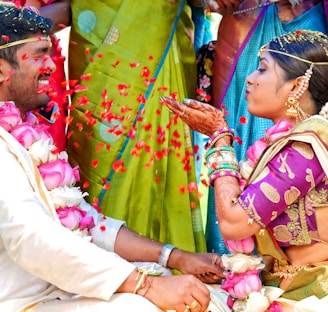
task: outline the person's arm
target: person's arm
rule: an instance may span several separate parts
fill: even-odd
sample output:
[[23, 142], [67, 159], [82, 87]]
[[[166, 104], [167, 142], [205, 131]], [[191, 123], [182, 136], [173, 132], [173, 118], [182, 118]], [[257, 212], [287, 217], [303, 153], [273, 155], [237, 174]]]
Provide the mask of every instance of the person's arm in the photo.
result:
[[[216, 210], [219, 220], [220, 231], [225, 239], [229, 240], [233, 240], [245, 238], [257, 233], [271, 223], [279, 222], [275, 220], [292, 204], [296, 202], [300, 198], [304, 197], [313, 187], [321, 182], [325, 175], [318, 159], [312, 149], [311, 145], [300, 142], [292, 141], [278, 151], [268, 162], [263, 168], [261, 172], [253, 182], [247, 185], [246, 189], [242, 193], [238, 188], [237, 183], [237, 179], [232, 177], [221, 177], [215, 180], [214, 185], [215, 192]], [[218, 144], [226, 144], [223, 141]]]
[[[266, 177], [264, 186], [255, 182], [247, 186], [243, 193], [241, 192], [238, 179], [232, 176], [223, 176], [219, 177], [214, 180], [214, 186], [216, 209], [219, 224], [220, 232], [223, 238], [227, 240], [238, 240], [246, 238], [253, 235], [270, 223], [273, 216], [277, 217], [286, 209], [288, 205], [284, 200], [284, 194], [279, 197], [279, 202], [277, 199], [271, 200], [270, 196], [266, 196], [266, 188], [269, 188], [270, 194], [274, 188], [274, 194], [283, 194], [290, 192], [291, 187], [299, 189], [298, 197], [293, 199], [296, 200], [305, 195], [311, 185], [309, 181], [305, 177], [301, 178], [299, 173], [295, 179], [290, 180], [287, 172], [280, 172], [281, 160], [285, 157], [278, 154], [267, 164], [265, 170], [272, 173]], [[166, 104], [169, 110], [176, 114], [194, 130], [210, 136], [219, 129], [229, 128], [224, 117], [224, 112], [213, 107], [194, 100], [185, 100], [182, 104], [165, 97], [161, 99], [162, 103]], [[299, 160], [300, 156], [296, 149], [286, 146], [279, 152], [288, 155], [288, 165], [291, 171], [300, 172], [305, 175], [309, 167], [313, 173], [312, 175], [317, 179], [321, 179], [323, 171], [316, 157], [309, 159], [306, 158]], [[231, 147], [231, 141], [229, 136], [224, 136], [215, 143], [215, 147]]]
[[[42, 201], [42, 194], [37, 186], [37, 182], [33, 177], [33, 165], [17, 141], [13, 142], [14, 152], [0, 138], [0, 147], [2, 158], [0, 165], [0, 170], [5, 178], [0, 179], [0, 186], [2, 190], [0, 216], [0, 237], [1, 241], [0, 254], [9, 270], [21, 272], [17, 288], [21, 279], [25, 285], [31, 285], [31, 293], [36, 286], [47, 287], [47, 282], [52, 284], [68, 292], [88, 297], [110, 300], [111, 296], [117, 292], [124, 292], [135, 293], [148, 299], [160, 308], [166, 310], [185, 311], [187, 305], [197, 305], [196, 311], [202, 312], [206, 310], [210, 300], [209, 292], [205, 285], [198, 279], [191, 275], [150, 277], [138, 272], [136, 266], [130, 263], [113, 252], [109, 252], [80, 237], [61, 225], [52, 214], [53, 210]], [[135, 250], [134, 241], [122, 241], [130, 236], [122, 236], [120, 244], [125, 244], [130, 249]]]
[[243, 0], [189, 0], [188, 3], [192, 6], [201, 7], [201, 6], [211, 11], [211, 12], [215, 12], [220, 14], [223, 15], [229, 15], [233, 13], [233, 11], [237, 10], [241, 2], [245, 1]]
[[42, 6], [39, 5], [41, 4], [39, 0], [27, 0], [25, 6], [32, 6], [36, 7], [40, 11], [40, 15], [44, 17], [49, 18], [54, 22], [54, 31], [58, 31], [64, 28], [63, 27], [62, 25], [69, 26], [71, 23], [71, 18], [70, 1], [68, 0], [58, 0], [46, 5]]
[[[181, 250], [177, 248], [169, 250], [165, 244], [153, 240], [138, 234], [123, 226], [119, 231], [116, 239], [115, 248], [115, 252], [129, 261], [134, 261], [159, 262], [160, 256], [167, 264], [167, 268], [176, 269], [185, 274], [192, 274], [201, 278], [205, 282], [210, 283], [217, 282], [219, 278], [224, 278], [221, 266], [221, 260], [218, 254], [211, 253], [194, 253]], [[125, 243], [129, 241], [129, 245]], [[134, 245], [134, 249], [130, 247]]]

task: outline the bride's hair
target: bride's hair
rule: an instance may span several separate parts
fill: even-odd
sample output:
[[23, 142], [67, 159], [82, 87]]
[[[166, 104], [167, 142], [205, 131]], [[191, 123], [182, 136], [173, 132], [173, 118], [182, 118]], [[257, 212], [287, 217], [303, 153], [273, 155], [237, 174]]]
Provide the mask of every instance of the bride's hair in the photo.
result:
[[328, 36], [320, 32], [305, 30], [299, 30], [274, 38], [265, 46], [261, 49], [268, 51], [285, 73], [285, 79], [288, 80], [296, 79], [298, 77], [304, 76], [311, 66], [312, 69], [312, 74], [309, 81], [309, 85], [308, 89], [314, 101], [316, 113], [327, 110], [328, 94]]

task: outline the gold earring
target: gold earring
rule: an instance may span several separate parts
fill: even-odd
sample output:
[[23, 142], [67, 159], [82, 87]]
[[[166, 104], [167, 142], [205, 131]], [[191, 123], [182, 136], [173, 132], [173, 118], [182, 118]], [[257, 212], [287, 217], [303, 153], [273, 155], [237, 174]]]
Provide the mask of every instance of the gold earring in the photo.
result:
[[298, 98], [295, 94], [291, 94], [287, 96], [287, 100], [285, 104], [287, 107], [286, 116], [294, 118], [296, 118], [298, 114], [299, 105]]

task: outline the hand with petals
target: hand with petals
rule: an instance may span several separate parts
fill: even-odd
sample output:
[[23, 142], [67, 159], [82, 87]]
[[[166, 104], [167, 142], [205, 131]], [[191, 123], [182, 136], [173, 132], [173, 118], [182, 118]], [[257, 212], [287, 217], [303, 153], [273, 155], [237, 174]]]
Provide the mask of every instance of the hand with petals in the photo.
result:
[[200, 102], [196, 100], [189, 99], [185, 99], [182, 104], [170, 98], [166, 97], [161, 97], [161, 104], [166, 105], [170, 112], [176, 114], [192, 129], [201, 133], [205, 135], [210, 136], [217, 130], [227, 127], [227, 123], [224, 117], [224, 112], [210, 105]]

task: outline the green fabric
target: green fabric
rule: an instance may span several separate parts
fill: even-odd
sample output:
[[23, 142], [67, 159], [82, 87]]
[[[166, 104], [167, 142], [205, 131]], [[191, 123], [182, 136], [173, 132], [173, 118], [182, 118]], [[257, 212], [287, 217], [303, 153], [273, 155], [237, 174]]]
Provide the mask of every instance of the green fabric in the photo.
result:
[[[250, 179], [250, 183], [255, 180], [257, 176], [261, 173], [266, 165], [277, 153], [281, 149], [291, 140], [301, 141], [311, 144], [314, 151], [318, 158], [323, 169], [328, 177], [328, 134], [327, 130], [328, 124], [327, 120], [318, 116], [314, 116], [295, 126], [290, 133], [278, 141], [269, 148], [265, 152], [260, 159]], [[301, 300], [312, 295], [322, 298], [328, 294], [328, 261], [324, 262], [312, 264], [303, 268], [294, 278], [286, 290], [281, 296], [285, 298], [295, 300]], [[281, 267], [289, 264], [287, 257], [283, 251], [279, 247], [274, 237], [268, 230], [265, 230], [256, 235], [256, 246], [257, 250], [260, 255], [270, 256], [278, 262]], [[278, 277], [270, 274], [264, 271], [262, 275], [265, 285], [272, 286], [279, 286], [280, 281]]]
[[[102, 211], [105, 215], [126, 221], [128, 226], [135, 231], [154, 239], [172, 244], [190, 251], [206, 251], [199, 200], [196, 191], [188, 190], [188, 185], [196, 181], [189, 129], [179, 120], [172, 120], [173, 116], [159, 102], [159, 96], [164, 95], [176, 94], [178, 100], [194, 96], [196, 77], [195, 57], [192, 44], [187, 34], [193, 32], [189, 6], [183, 4], [181, 14], [168, 51], [155, 82], [148, 87], [146, 81], [153, 77], [168, 43], [173, 25], [179, 10], [180, 2], [153, 0], [148, 2], [133, 0], [100, 1], [72, 0], [71, 4], [73, 17], [70, 42], [69, 71], [71, 81], [83, 75], [92, 74], [90, 79], [82, 80], [82, 84], [88, 87], [87, 91], [75, 94], [72, 104], [75, 108], [72, 112], [73, 121], [69, 131], [68, 150], [70, 159], [80, 166], [81, 178], [81, 186], [90, 185], [83, 189], [89, 193], [89, 201], [93, 203], [99, 200]], [[125, 172], [120, 172], [112, 169], [117, 160], [123, 161]], [[118, 40], [110, 40], [109, 32], [114, 30]], [[107, 121], [103, 118], [109, 105], [111, 114]], [[82, 101], [84, 95], [88, 98], [88, 105], [79, 105]], [[140, 96], [148, 97], [144, 104], [140, 105]], [[187, 161], [190, 170], [183, 169]], [[120, 89], [118, 85], [126, 85], [126, 89]], [[146, 72], [143, 68], [150, 70], [147, 78]], [[139, 110], [139, 118], [134, 121]]]

